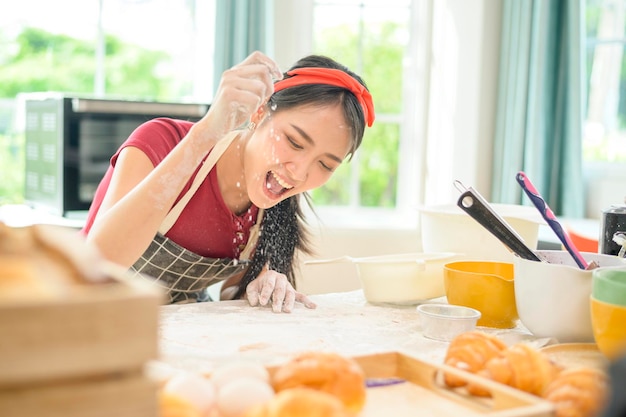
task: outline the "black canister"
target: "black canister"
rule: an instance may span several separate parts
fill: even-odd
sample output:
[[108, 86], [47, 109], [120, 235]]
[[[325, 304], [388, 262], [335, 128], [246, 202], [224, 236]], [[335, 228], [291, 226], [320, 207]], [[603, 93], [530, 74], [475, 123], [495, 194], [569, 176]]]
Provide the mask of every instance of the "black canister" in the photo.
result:
[[626, 205], [612, 205], [612, 206], [602, 211], [601, 229], [599, 243], [599, 253], [613, 255], [617, 255], [622, 247], [612, 240], [616, 232], [622, 232], [626, 235]]

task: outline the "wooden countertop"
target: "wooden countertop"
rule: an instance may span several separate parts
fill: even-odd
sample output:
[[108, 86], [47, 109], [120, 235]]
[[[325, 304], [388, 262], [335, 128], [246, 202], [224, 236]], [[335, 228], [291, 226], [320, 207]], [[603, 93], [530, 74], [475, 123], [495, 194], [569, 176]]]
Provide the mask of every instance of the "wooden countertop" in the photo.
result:
[[[310, 296], [318, 305], [317, 309], [308, 309], [299, 303], [291, 314], [274, 313], [268, 307], [250, 307], [246, 301], [228, 301], [162, 306], [160, 322], [160, 357], [157, 368], [165, 373], [168, 369], [183, 369], [205, 373], [211, 372], [215, 365], [228, 359], [241, 358], [256, 360], [268, 365], [284, 362], [293, 354], [309, 350], [333, 351], [350, 356], [395, 351], [409, 354], [423, 360], [439, 363], [443, 361], [448, 343], [429, 339], [422, 336], [419, 317], [414, 306], [373, 305], [366, 302], [361, 289], [356, 291]], [[506, 330], [483, 328], [479, 329], [496, 334], [509, 344], [524, 340], [538, 347], [551, 343], [551, 339], [536, 339], [519, 323], [516, 328]], [[444, 297], [431, 302], [446, 302]]]

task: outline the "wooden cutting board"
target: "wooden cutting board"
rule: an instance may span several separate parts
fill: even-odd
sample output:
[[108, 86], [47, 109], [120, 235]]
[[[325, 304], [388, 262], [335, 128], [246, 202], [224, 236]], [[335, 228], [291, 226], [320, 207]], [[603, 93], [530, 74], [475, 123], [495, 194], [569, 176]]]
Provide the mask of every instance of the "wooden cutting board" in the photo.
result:
[[107, 375], [113, 372], [139, 371], [146, 362], [158, 356], [158, 329], [159, 307], [162, 303], [162, 295], [151, 284], [127, 281], [124, 276], [107, 284], [87, 285], [67, 298], [41, 301], [17, 302], [4, 302], [0, 304], [0, 382], [0, 389], [63, 380]]
[[154, 417], [159, 416], [156, 384], [139, 372], [118, 374], [88, 379], [77, 379], [46, 384], [4, 389], [0, 391], [0, 416], [15, 417]]

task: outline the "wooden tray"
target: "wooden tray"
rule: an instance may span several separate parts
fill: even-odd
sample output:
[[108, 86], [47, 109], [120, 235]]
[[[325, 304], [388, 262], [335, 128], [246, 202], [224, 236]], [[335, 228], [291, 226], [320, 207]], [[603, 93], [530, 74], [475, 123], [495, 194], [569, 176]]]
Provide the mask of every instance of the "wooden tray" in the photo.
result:
[[[433, 417], [473, 417], [477, 416], [504, 417], [554, 417], [553, 404], [536, 396], [446, 365], [427, 362], [403, 353], [395, 352], [384, 352], [376, 354], [352, 357], [365, 372], [368, 385], [364, 409], [356, 417], [379, 417], [383, 416], [404, 417], [426, 416]], [[481, 386], [491, 393], [491, 398], [473, 396], [464, 389], [449, 389], [443, 382], [443, 372], [449, 373]], [[151, 360], [147, 367], [148, 374], [161, 386], [178, 371], [166, 363]], [[281, 365], [272, 365], [267, 368], [271, 376]], [[216, 414], [212, 417], [220, 417]]]
[[587, 366], [597, 368], [603, 370], [608, 370], [610, 363], [607, 357], [601, 353], [595, 343], [564, 343], [562, 344], [555, 344], [546, 346], [540, 349], [544, 353], [550, 357], [554, 361], [568, 368], [582, 366]]
[[108, 272], [116, 279], [111, 283], [83, 285], [70, 297], [60, 300], [6, 303], [0, 304], [0, 382], [0, 389], [71, 378], [80, 378], [141, 369], [147, 361], [158, 357], [158, 326], [159, 308], [163, 300], [162, 293], [148, 283], [129, 281], [126, 272], [114, 267]]
[[[528, 417], [553, 416], [554, 407], [551, 403], [538, 397], [446, 365], [426, 362], [404, 354], [396, 352], [354, 357], [364, 370], [369, 380], [397, 378], [406, 382], [368, 388], [366, 404], [359, 417], [379, 416], [386, 415], [397, 417], [421, 415], [434, 417], [443, 416], [459, 416]], [[442, 380], [444, 371], [480, 385], [491, 393], [492, 398], [482, 398], [470, 395], [463, 389], [454, 389], [446, 387]]]
[[77, 379], [69, 381], [24, 387], [10, 388], [0, 390], [0, 416], [22, 417], [159, 417], [157, 390], [156, 384], [140, 373], [121, 374], [84, 380]]

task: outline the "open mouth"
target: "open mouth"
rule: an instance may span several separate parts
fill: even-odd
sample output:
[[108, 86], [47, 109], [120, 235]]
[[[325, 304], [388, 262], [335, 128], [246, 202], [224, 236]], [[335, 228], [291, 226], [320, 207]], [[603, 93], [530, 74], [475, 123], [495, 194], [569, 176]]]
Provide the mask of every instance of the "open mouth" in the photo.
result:
[[279, 196], [283, 194], [294, 187], [286, 182], [274, 172], [271, 171], [266, 174], [266, 187], [269, 192], [277, 196]]

